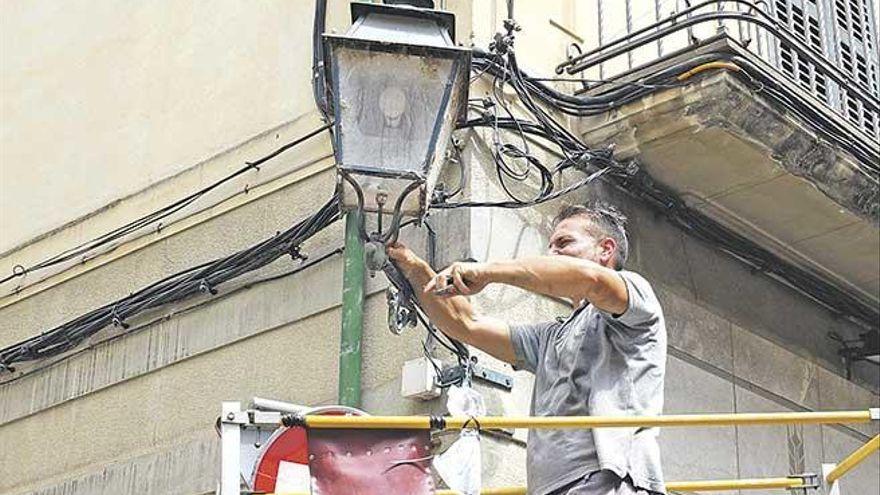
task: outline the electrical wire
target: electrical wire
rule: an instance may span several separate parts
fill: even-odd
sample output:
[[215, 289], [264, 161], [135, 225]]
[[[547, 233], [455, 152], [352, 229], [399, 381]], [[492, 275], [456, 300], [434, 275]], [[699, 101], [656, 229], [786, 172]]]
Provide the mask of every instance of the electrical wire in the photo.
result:
[[[315, 213], [288, 229], [255, 245], [228, 256], [207, 262], [167, 277], [118, 300], [65, 323], [39, 335], [0, 350], [0, 370], [11, 370], [14, 363], [54, 356], [68, 351], [96, 332], [111, 325], [128, 328], [126, 321], [148, 310], [178, 302], [199, 294], [217, 294], [217, 287], [244, 274], [261, 268], [287, 254], [294, 258], [302, 258], [300, 247], [307, 239], [341, 218], [339, 195], [335, 195]], [[332, 253], [322, 257], [321, 260], [329, 258]]]
[[[855, 135], [839, 122], [830, 118], [812, 105], [804, 101], [803, 96], [790, 92], [769, 74], [755, 66], [752, 62], [727, 52], [714, 52], [701, 55], [649, 74], [635, 82], [611, 88], [598, 94], [575, 96], [565, 94], [543, 83], [544, 78], [532, 78], [519, 69], [520, 77], [513, 81], [524, 86], [528, 92], [553, 109], [572, 116], [586, 116], [597, 115], [640, 98], [654, 91], [654, 86], [683, 86], [683, 82], [676, 79], [679, 75], [705, 64], [718, 61], [731, 61], [743, 70], [733, 73], [743, 78], [753, 90], [760, 93], [807, 122], [814, 131], [853, 155], [872, 179], [877, 182], [880, 171], [880, 150]], [[475, 69], [496, 76], [503, 76], [509, 69], [501, 55], [474, 49], [473, 65]], [[606, 81], [613, 85], [614, 81]]]
[[251, 170], [258, 170], [261, 165], [281, 154], [331, 128], [332, 123], [328, 123], [284, 145], [272, 152], [254, 161], [246, 162], [244, 166], [217, 181], [162, 208], [139, 218], [125, 225], [28, 267], [17, 265], [12, 274], [0, 279], [0, 284], [7, 282], [15, 278], [60, 264], [78, 257], [86, 255], [101, 247], [120, 239], [149, 225], [154, 224], [182, 210], [210, 192]]
[[[556, 198], [582, 187], [603, 176], [612, 184], [666, 215], [674, 225], [693, 236], [716, 247], [761, 272], [785, 284], [860, 326], [873, 329], [880, 316], [877, 310], [811, 272], [794, 266], [745, 237], [721, 226], [688, 206], [673, 192], [661, 186], [635, 164], [623, 166], [612, 159], [610, 150], [592, 150], [571, 133], [544, 108], [575, 116], [596, 115], [640, 98], [659, 88], [683, 85], [680, 76], [706, 64], [718, 62], [733, 63], [739, 68], [733, 75], [743, 78], [751, 88], [809, 123], [816, 132], [857, 158], [864, 167], [859, 171], [876, 184], [878, 180], [878, 150], [794, 95], [747, 60], [724, 53], [709, 53], [646, 75], [635, 84], [619, 85], [597, 94], [576, 96], [567, 95], [543, 83], [543, 78], [531, 78], [519, 68], [512, 45], [512, 30], [508, 30], [509, 46], [496, 46], [489, 52], [474, 49], [473, 71], [493, 77], [493, 97], [503, 100], [503, 90], [495, 86], [509, 84], [532, 120], [517, 119], [509, 110], [500, 118], [490, 104], [469, 106], [478, 115], [461, 124], [460, 128], [489, 127], [495, 133], [502, 130], [551, 142], [559, 147], [564, 158], [553, 170], [560, 173], [571, 166], [591, 173], [585, 178], [560, 191], [544, 190], [533, 199], [524, 201], [511, 194], [508, 201], [489, 201], [434, 202], [431, 207], [437, 209], [472, 207], [520, 208], [533, 206]], [[548, 169], [538, 161], [533, 167]], [[493, 147], [494, 153], [499, 153], [499, 147]], [[514, 176], [503, 171], [508, 179]]]

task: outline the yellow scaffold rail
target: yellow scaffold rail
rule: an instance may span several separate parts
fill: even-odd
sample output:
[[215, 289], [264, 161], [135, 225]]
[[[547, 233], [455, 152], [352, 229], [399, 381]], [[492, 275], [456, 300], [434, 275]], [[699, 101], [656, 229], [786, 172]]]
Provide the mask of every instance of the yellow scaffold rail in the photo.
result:
[[[721, 480], [687, 481], [668, 482], [666, 486], [668, 491], [714, 491], [762, 489], [782, 489], [803, 488], [807, 486], [801, 478], [794, 478], [782, 477], [778, 478], [739, 479]], [[528, 492], [525, 487], [499, 487], [480, 490], [481, 495], [524, 495]], [[460, 492], [452, 490], [437, 490], [436, 495], [460, 495]]]
[[877, 435], [843, 460], [830, 472], [826, 476], [826, 480], [829, 484], [835, 482], [856, 466], [871, 454], [880, 448], [880, 435]]
[[[722, 480], [680, 481], [666, 482], [667, 491], [721, 491], [732, 490], [787, 489], [808, 487], [801, 478], [793, 477], [781, 477], [777, 478], [738, 479]], [[527, 491], [526, 487], [498, 487], [496, 488], [485, 488], [480, 491], [480, 495], [526, 495]], [[458, 491], [441, 489], [436, 491], [436, 495], [461, 495]], [[298, 493], [270, 494], [268, 495], [309, 495], [303, 491]]]
[[560, 429], [609, 427], [663, 427], [758, 425], [866, 423], [872, 421], [871, 410], [857, 411], [762, 413], [703, 414], [621, 417], [617, 416], [507, 417], [439, 417], [417, 416], [348, 416], [308, 415], [301, 418], [307, 428], [321, 429], [422, 429], [453, 430], [467, 428], [496, 429], [521, 428]]

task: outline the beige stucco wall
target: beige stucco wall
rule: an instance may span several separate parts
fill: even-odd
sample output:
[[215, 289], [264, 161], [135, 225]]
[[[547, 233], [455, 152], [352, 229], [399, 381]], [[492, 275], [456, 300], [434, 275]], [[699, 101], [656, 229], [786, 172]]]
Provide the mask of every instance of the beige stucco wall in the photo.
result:
[[[312, 1], [137, 4], [126, 3], [42, 5], [8, 2], [0, 4], [2, 96], [0, 146], [2, 229], [0, 275], [19, 263], [27, 265], [102, 233], [206, 185], [319, 125], [309, 86]], [[305, 272], [264, 284], [257, 279], [296, 266], [286, 257], [262, 271], [224, 286], [218, 298], [201, 298], [131, 320], [132, 332], [107, 329], [67, 359], [34, 363], [0, 379], [0, 446], [0, 475], [0, 492], [66, 495], [89, 493], [208, 493], [216, 484], [218, 441], [213, 426], [222, 400], [248, 401], [254, 395], [317, 405], [336, 401], [341, 263], [339, 257]], [[842, 379], [832, 363], [815, 357], [815, 349], [789, 349], [769, 337], [780, 320], [809, 325], [835, 324], [808, 302], [765, 281], [753, 286], [748, 272], [659, 221], [636, 204], [624, 203], [635, 220], [636, 267], [655, 281], [670, 315], [671, 352], [667, 404], [670, 412], [856, 408], [877, 404], [877, 395]], [[0, 348], [39, 333], [188, 266], [252, 245], [313, 212], [330, 194], [335, 184], [328, 137], [322, 136], [226, 186], [155, 231], [136, 236], [88, 262], [29, 276], [18, 294], [0, 286]], [[676, 432], [664, 437], [668, 475], [677, 479], [778, 475], [787, 468], [785, 429], [762, 436], [727, 428], [719, 435], [703, 429], [690, 438]], [[471, 254], [483, 259], [541, 253], [556, 204], [518, 211], [477, 210], [436, 216], [441, 259]], [[419, 328], [394, 337], [386, 329], [382, 275], [369, 280], [364, 347], [364, 408], [375, 415], [443, 412], [443, 402], [409, 402], [398, 397], [401, 362], [421, 354]], [[589, 17], [575, 0], [515, 3], [524, 30], [517, 46], [523, 65], [548, 75], [573, 37], [552, 23], [589, 38]], [[486, 486], [524, 483], [524, 430], [507, 439], [490, 438], [483, 442]], [[520, 322], [564, 313], [564, 305], [510, 289], [494, 289], [476, 301], [484, 311]], [[504, 0], [438, 1], [458, 14], [459, 39], [485, 45], [504, 17]], [[812, 428], [805, 432], [809, 462], [837, 460], [874, 429]], [[775, 318], [767, 311], [744, 315], [749, 299], [725, 303], [711, 282], [720, 278], [770, 293], [786, 312]], [[498, 194], [480, 136], [469, 134], [469, 194], [492, 198]], [[532, 378], [519, 372], [512, 393], [483, 388], [491, 414], [526, 414]], [[341, 244], [341, 225], [335, 225], [305, 246], [313, 257]], [[347, 4], [331, 0], [330, 28], [348, 25]], [[879, 469], [872, 463], [860, 470], [855, 486], [866, 486]], [[403, 240], [422, 250], [425, 239], [409, 232]], [[684, 247], [697, 253], [698, 263], [682, 263]], [[657, 259], [674, 252], [676, 264]]]
[[[313, 110], [310, 82], [312, 2], [148, 2], [144, 3], [79, 1], [40, 4], [11, 0], [0, 5], [0, 48], [2, 97], [0, 104], [0, 160], [3, 188], [0, 198], [3, 230], [0, 253], [181, 171], [250, 138]], [[330, 22], [347, 23], [344, 2], [331, 2]]]

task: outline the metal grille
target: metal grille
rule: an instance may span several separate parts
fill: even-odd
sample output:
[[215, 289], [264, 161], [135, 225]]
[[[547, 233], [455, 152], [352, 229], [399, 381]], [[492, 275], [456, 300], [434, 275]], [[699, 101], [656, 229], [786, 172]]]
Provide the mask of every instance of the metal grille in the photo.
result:
[[[836, 34], [836, 53], [832, 54], [841, 69], [848, 74], [864, 89], [876, 98], [880, 96], [880, 81], [878, 71], [876, 36], [876, 27], [873, 23], [870, 0], [829, 0], [828, 11], [833, 13], [833, 20], [828, 19]], [[867, 109], [859, 99], [853, 97], [847, 88], [840, 88], [840, 104], [847, 119], [874, 135], [878, 135], [878, 113]]]
[[[871, 19], [870, 0], [773, 0], [772, 12], [775, 18], [812, 49], [833, 61], [863, 89], [876, 98], [880, 96], [875, 27]], [[852, 95], [852, 90], [825, 79], [821, 73], [817, 73], [814, 65], [804, 60], [788, 46], [777, 43], [778, 56], [777, 65], [781, 71], [819, 98], [838, 110], [847, 120], [874, 136], [878, 136], [878, 114], [865, 106], [862, 101]]]
[[[588, 52], [581, 64], [588, 77], [613, 78], [648, 64], [660, 57], [722, 33], [773, 65], [786, 77], [834, 110], [844, 118], [876, 139], [880, 138], [880, 125], [877, 101], [880, 97], [880, 74], [877, 45], [877, 27], [874, 23], [871, 0], [736, 0], [732, 1], [664, 0], [594, 0], [598, 16], [598, 47], [587, 46]], [[765, 19], [786, 33], [775, 33], [760, 22], [749, 21]], [[685, 24], [687, 29], [673, 30], [676, 24]], [[632, 44], [636, 48], [620, 49], [623, 44]], [[803, 48], [794, 48], [794, 41]]]
[[[775, 0], [772, 6], [776, 18], [804, 43], [818, 53], [827, 56], [825, 38], [821, 29], [819, 19], [818, 4], [813, 0]], [[824, 75], [817, 73], [815, 65], [800, 56], [789, 46], [779, 43], [777, 47], [779, 55], [778, 65], [781, 70], [793, 80], [803, 87], [811, 91], [824, 102], [831, 103], [829, 97], [828, 84]]]

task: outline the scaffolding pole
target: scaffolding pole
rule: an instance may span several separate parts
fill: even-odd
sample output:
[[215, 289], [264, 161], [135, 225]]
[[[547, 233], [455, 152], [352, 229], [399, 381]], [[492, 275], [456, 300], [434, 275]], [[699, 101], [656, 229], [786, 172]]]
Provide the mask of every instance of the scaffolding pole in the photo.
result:
[[877, 435], [847, 457], [824, 477], [829, 484], [835, 482], [851, 470], [871, 454], [880, 448], [880, 435]]
[[[778, 478], [738, 479], [722, 480], [681, 481], [665, 483], [668, 491], [716, 491], [737, 490], [782, 489], [809, 488], [814, 486], [804, 482], [801, 477], [782, 477]], [[480, 495], [526, 495], [527, 491], [526, 487], [499, 487], [480, 490]], [[461, 492], [453, 490], [437, 490], [436, 495], [461, 495]]]
[[855, 411], [768, 413], [697, 414], [685, 415], [639, 416], [615, 417], [611, 416], [485, 417], [390, 416], [307, 416], [288, 415], [281, 422], [287, 424], [298, 424], [315, 429], [417, 429], [454, 430], [466, 428], [495, 429], [525, 428], [560, 429], [610, 427], [662, 427], [809, 424], [869, 423], [876, 413], [872, 410]]
[[[737, 479], [719, 480], [681, 481], [666, 482], [667, 491], [711, 491], [744, 490], [790, 489], [803, 488], [815, 488], [812, 484], [806, 483], [803, 477], [780, 477], [776, 478]], [[527, 495], [527, 487], [497, 487], [481, 489], [480, 495]], [[436, 491], [436, 495], [462, 495], [457, 490], [441, 489]], [[305, 492], [294, 492], [292, 493], [278, 493], [266, 495], [310, 495]]]

